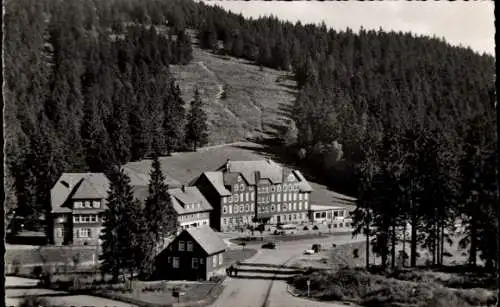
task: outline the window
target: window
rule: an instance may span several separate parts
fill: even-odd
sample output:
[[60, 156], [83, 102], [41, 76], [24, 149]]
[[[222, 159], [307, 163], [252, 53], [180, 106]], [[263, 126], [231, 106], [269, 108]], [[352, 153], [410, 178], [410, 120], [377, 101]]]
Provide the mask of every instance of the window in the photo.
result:
[[283, 211], [287, 211], [287, 204], [282, 204], [282, 209]]
[[281, 194], [277, 194], [277, 202], [280, 202], [281, 200]]
[[299, 202], [298, 205], [299, 212], [300, 211], [302, 210], [302, 202]]
[[308, 194], [306, 194], [308, 193], [304, 194], [304, 199], [307, 200], [308, 198]]
[[293, 195], [293, 200], [296, 201], [297, 199], [297, 195], [295, 192]]
[[241, 206], [240, 204], [240, 209], [239, 209], [241, 213], [245, 212], [244, 208], [245, 210], [243, 203]]
[[245, 201], [247, 201], [248, 203], [249, 199], [249, 194], [247, 191], [245, 194]]
[[343, 227], [343, 223], [340, 223], [339, 226], [341, 229]]
[[245, 205], [245, 210], [246, 212], [250, 211], [250, 205], [248, 204]]
[[289, 193], [288, 196], [288, 200], [291, 201], [292, 201], [292, 193]]
[[296, 211], [297, 209], [297, 203], [294, 202], [293, 205], [293, 210]]
[[239, 188], [239, 185], [238, 184], [234, 184], [234, 189], [232, 189], [236, 192], [238, 192]]
[[87, 208], [91, 208], [92, 206], [90, 201], [85, 201], [84, 203], [84, 207]]
[[80, 228], [79, 231], [79, 237], [82, 238], [87, 238], [91, 237], [91, 229], [86, 229]]
[[287, 201], [287, 194], [283, 194], [283, 200], [284, 202]]
[[337, 228], [338, 226], [335, 222], [333, 225], [334, 228]]
[[281, 211], [281, 207], [280, 206], [282, 205], [278, 204], [277, 207], [277, 212], [280, 212]]
[[253, 192], [251, 192], [250, 196], [250, 200], [253, 201], [255, 200], [255, 193]]
[[283, 192], [287, 192], [288, 190], [288, 186], [289, 185], [285, 184], [283, 186]]
[[240, 184], [240, 191], [244, 191], [245, 189], [245, 188], [244, 184]]
[[271, 202], [275, 202], [275, 194], [272, 194], [271, 197]]
[[320, 218], [321, 214], [318, 212], [316, 212], [315, 215], [316, 218]]
[[179, 268], [179, 257], [173, 257], [173, 268]]
[[63, 234], [62, 228], [56, 228], [56, 235], [59, 239], [60, 238], [64, 235]]
[[204, 258], [199, 258], [199, 262], [200, 264], [204, 264]]
[[225, 204], [227, 203], [227, 197], [222, 197], [222, 201], [224, 205]]
[[215, 256], [212, 256], [212, 261], [213, 267], [216, 267], [217, 265], [217, 255], [213, 255]]
[[169, 264], [172, 263], [172, 258], [170, 255], [168, 258], [168, 262]]
[[292, 203], [289, 203], [288, 206], [289, 211], [292, 211]]
[[242, 193], [239, 194], [240, 198], [239, 196], [240, 202], [244, 202], [244, 194]]
[[83, 206], [82, 202], [80, 201], [75, 201], [74, 204], [74, 208], [82, 208]]
[[234, 202], [238, 202], [238, 198], [239, 200], [238, 194], [234, 194], [233, 199]]
[[192, 260], [192, 267], [193, 269], [197, 269], [199, 266], [199, 259], [197, 257], [193, 257]]
[[334, 217], [337, 217], [338, 215], [338, 211], [334, 211]]
[[227, 219], [225, 217], [223, 220], [223, 224], [227, 224]]
[[252, 204], [254, 203], [250, 204], [250, 211], [253, 212], [254, 210], [254, 204]]
[[79, 216], [73, 216], [73, 221], [74, 223], [78, 223], [79, 221]]
[[221, 252], [219, 255], [219, 265], [222, 265], [223, 261], [223, 255]]
[[239, 211], [238, 208], [239, 210], [239, 206], [235, 205], [234, 208], [234, 212], [236, 215]]
[[291, 221], [292, 220], [292, 216], [290, 213], [288, 216], [288, 220]]
[[301, 193], [299, 193], [299, 200], [302, 200], [303, 198], [303, 194]]
[[327, 218], [330, 219], [332, 218], [332, 213], [330, 212], [327, 213]]
[[223, 206], [223, 213], [226, 214], [227, 214], [228, 208], [227, 210], [227, 206]]
[[99, 200], [95, 200], [91, 203], [93, 203], [93, 208], [100, 208], [101, 206], [101, 202]]
[[232, 205], [230, 205], [228, 206], [229, 210], [229, 214], [232, 214]]
[[277, 192], [281, 192], [281, 185], [277, 185], [276, 190]]
[[97, 222], [98, 216], [96, 215], [91, 215], [90, 218], [90, 222]]
[[322, 218], [326, 218], [326, 212], [322, 212], [321, 215]]
[[254, 189], [254, 187], [253, 186], [249, 186], [249, 191], [253, 191]]
[[339, 216], [342, 217], [344, 216], [344, 211], [339, 211]]
[[180, 251], [184, 251], [185, 249], [184, 245], [184, 241], [179, 241], [178, 250]]
[[228, 202], [231, 203], [232, 203], [232, 195], [228, 197]]
[[193, 251], [193, 243], [192, 241], [188, 241], [187, 244], [187, 251]]
[[293, 217], [293, 219], [296, 220], [297, 218], [297, 216], [294, 212]]
[[275, 206], [273, 205], [271, 205], [271, 211], [274, 212], [275, 210]]
[[233, 224], [233, 218], [229, 218], [229, 224]]

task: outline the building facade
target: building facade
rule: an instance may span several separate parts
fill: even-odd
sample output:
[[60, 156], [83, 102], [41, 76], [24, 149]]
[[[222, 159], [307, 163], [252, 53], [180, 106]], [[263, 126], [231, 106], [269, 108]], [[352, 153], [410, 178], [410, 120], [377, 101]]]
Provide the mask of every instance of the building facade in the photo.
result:
[[106, 201], [109, 184], [107, 177], [102, 173], [64, 173], [59, 179], [51, 190], [51, 198], [53, 229], [53, 239], [55, 245], [98, 245], [102, 227], [102, 219], [103, 213], [106, 209]]
[[192, 182], [199, 189], [211, 204], [214, 209], [210, 225], [218, 231], [234, 231], [256, 223], [281, 224], [296, 224], [307, 222], [310, 203], [311, 186], [299, 171], [286, 168], [268, 159], [255, 161], [228, 161], [215, 172], [206, 172]]
[[332, 230], [344, 231], [352, 229], [352, 222], [351, 213], [352, 209], [347, 207], [343, 207], [323, 205], [312, 205], [309, 214], [310, 219], [313, 224], [327, 224], [331, 225]]
[[208, 280], [215, 272], [223, 266], [224, 256], [227, 246], [213, 230], [207, 226], [185, 229], [172, 241], [168, 245], [155, 259], [155, 278], [159, 279], [180, 280]]

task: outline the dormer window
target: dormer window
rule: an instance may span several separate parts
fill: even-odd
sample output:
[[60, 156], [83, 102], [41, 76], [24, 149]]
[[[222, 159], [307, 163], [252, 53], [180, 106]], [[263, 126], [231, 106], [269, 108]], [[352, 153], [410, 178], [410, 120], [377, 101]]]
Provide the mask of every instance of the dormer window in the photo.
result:
[[91, 203], [93, 204], [93, 208], [100, 208], [101, 206], [101, 201], [97, 200], [95, 200]]
[[234, 191], [237, 192], [239, 191], [239, 186], [240, 185], [236, 184], [234, 186]]
[[240, 191], [244, 191], [245, 187], [244, 184], [240, 184], [240, 188], [239, 186]]
[[74, 208], [82, 208], [83, 206], [83, 205], [82, 201], [75, 201], [74, 204]]

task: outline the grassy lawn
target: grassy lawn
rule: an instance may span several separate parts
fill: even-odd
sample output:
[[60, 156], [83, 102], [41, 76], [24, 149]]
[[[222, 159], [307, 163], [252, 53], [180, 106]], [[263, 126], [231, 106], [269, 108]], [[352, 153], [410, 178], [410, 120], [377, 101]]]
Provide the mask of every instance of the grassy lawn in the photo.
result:
[[[209, 136], [211, 145], [238, 141], [261, 134], [272, 135], [276, 132], [275, 126], [284, 126], [284, 119], [289, 115], [281, 110], [291, 105], [294, 99], [294, 92], [295, 82], [286, 77], [288, 73], [266, 68], [260, 71], [258, 67], [245, 61], [229, 57], [218, 56], [193, 46], [193, 59], [189, 64], [184, 66], [172, 65], [171, 68], [181, 89], [184, 100], [188, 102], [192, 100], [195, 86], [199, 88], [208, 114], [210, 131]], [[218, 96], [222, 87], [226, 93], [226, 98], [222, 99]]]
[[[378, 272], [374, 270], [368, 271], [364, 269], [365, 263], [365, 247], [364, 242], [358, 242], [324, 250], [314, 255], [303, 255], [291, 265], [301, 267], [311, 267], [319, 270], [295, 276], [290, 282], [296, 293], [303, 296], [307, 295], [307, 280], [311, 280], [311, 296], [315, 299], [329, 301], [351, 301], [364, 306], [434, 306], [439, 307], [451, 306], [466, 307], [487, 305], [495, 299], [495, 280], [492, 274], [482, 273], [477, 270], [468, 270], [462, 266], [456, 265], [433, 269], [423, 266], [427, 259], [422, 250], [417, 263], [418, 268], [398, 268], [392, 272]], [[446, 265], [462, 261], [462, 251], [457, 250], [457, 246], [454, 244], [446, 248], [452, 256], [447, 258]], [[378, 264], [380, 259], [373, 259], [371, 263]], [[354, 257], [354, 249], [358, 250], [358, 257]]]
[[81, 263], [91, 261], [93, 260], [92, 255], [96, 253], [96, 247], [86, 246], [68, 247], [70, 246], [44, 246], [34, 249], [16, 249], [15, 245], [11, 245], [6, 251], [5, 256], [5, 265], [18, 263], [21, 266], [28, 265], [41, 265], [44, 263], [73, 263], [73, 258], [78, 258]]
[[115, 289], [117, 290], [101, 290], [96, 293], [119, 300], [129, 301], [131, 300], [157, 305], [169, 305], [178, 302], [178, 298], [173, 296], [173, 289], [176, 288], [186, 294], [180, 298], [180, 302], [197, 301], [204, 299], [213, 291], [217, 284], [213, 283], [194, 283], [178, 284], [160, 283], [157, 282], [153, 283], [139, 283], [134, 291]]

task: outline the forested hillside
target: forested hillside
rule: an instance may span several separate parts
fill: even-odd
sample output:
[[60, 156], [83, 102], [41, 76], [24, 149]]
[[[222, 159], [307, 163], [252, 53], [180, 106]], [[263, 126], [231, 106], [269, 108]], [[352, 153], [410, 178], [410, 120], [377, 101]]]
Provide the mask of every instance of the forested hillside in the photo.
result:
[[[441, 262], [447, 229], [451, 229], [457, 216], [465, 222], [467, 235], [463, 242], [470, 246], [471, 263], [475, 263], [477, 250], [493, 265], [493, 252], [495, 188], [495, 130], [493, 113], [495, 69], [493, 56], [475, 54], [471, 49], [450, 46], [443, 40], [404, 33], [362, 30], [358, 33], [332, 30], [324, 26], [294, 24], [269, 17], [254, 20], [226, 12], [219, 8], [183, 0], [41, 1], [7, 1], [5, 63], [6, 91], [6, 145], [9, 171], [17, 193], [17, 203], [25, 216], [42, 212], [48, 203], [48, 190], [61, 171], [101, 170], [112, 161], [119, 163], [148, 156], [156, 143], [164, 153], [181, 147], [185, 142], [177, 123], [184, 121], [183, 101], [167, 65], [188, 63], [193, 55], [186, 29], [197, 30], [201, 47], [219, 54], [243, 58], [260, 65], [292, 72], [299, 86], [294, 107], [288, 114], [295, 121], [283, 137], [288, 149], [299, 162], [310, 167], [329, 184], [359, 197], [358, 225], [361, 232], [369, 225], [377, 230], [374, 234], [376, 249], [386, 263], [395, 243], [398, 227], [409, 222], [412, 226], [412, 264], [418, 243], [432, 251], [436, 263]], [[168, 26], [168, 35], [157, 35], [150, 24]]]

